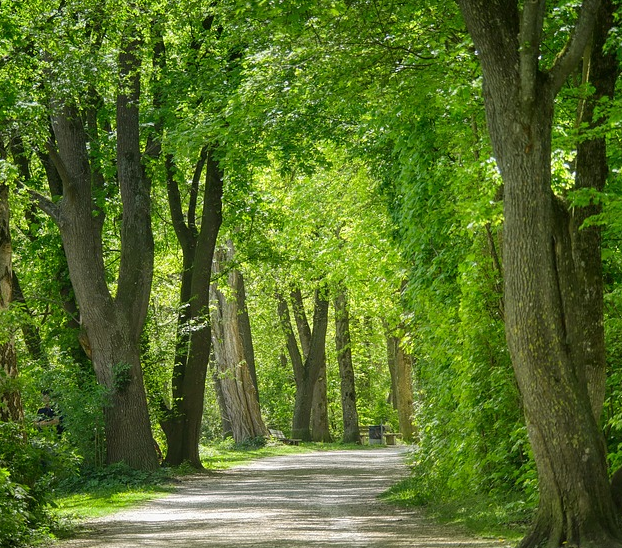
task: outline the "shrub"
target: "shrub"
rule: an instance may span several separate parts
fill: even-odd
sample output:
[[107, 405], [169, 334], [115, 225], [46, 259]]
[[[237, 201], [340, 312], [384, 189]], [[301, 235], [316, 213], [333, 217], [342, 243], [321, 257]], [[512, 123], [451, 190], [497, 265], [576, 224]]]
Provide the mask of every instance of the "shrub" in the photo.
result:
[[58, 484], [59, 480], [74, 473], [77, 467], [78, 459], [56, 436], [55, 431], [43, 432], [30, 431], [21, 424], [9, 422], [0, 423], [0, 548], [8, 547], [15, 548], [25, 544], [36, 536], [48, 530], [50, 525], [54, 521], [49, 512], [54, 487]]

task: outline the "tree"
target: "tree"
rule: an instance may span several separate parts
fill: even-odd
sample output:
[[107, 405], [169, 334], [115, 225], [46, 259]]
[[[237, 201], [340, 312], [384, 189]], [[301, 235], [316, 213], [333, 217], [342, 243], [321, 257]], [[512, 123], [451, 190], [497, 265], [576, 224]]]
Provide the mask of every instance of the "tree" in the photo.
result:
[[[171, 213], [175, 230], [183, 252], [183, 268], [180, 295], [181, 306], [178, 323], [175, 361], [172, 382], [172, 399], [169, 407], [164, 409], [166, 415], [161, 424], [168, 440], [167, 463], [178, 464], [186, 461], [198, 468], [202, 467], [199, 456], [199, 442], [204, 398], [205, 382], [211, 346], [211, 330], [209, 314], [209, 291], [212, 263], [218, 233], [222, 220], [222, 204], [223, 178], [218, 162], [214, 157], [215, 147], [205, 147], [195, 169], [187, 218], [184, 218], [179, 188], [171, 166], [168, 171], [167, 186]], [[205, 165], [206, 176], [203, 195], [201, 222], [197, 224], [196, 209], [200, 179]]]
[[226, 249], [220, 249], [215, 255], [213, 273], [216, 279], [210, 289], [213, 306], [212, 316], [214, 355], [217, 372], [219, 389], [222, 393], [222, 415], [227, 417], [235, 442], [240, 443], [268, 434], [261, 415], [257, 393], [249, 365], [249, 340], [243, 337], [244, 328], [247, 327], [244, 316], [245, 304], [241, 299], [243, 294], [243, 282], [240, 273], [233, 264], [233, 246], [229, 241]]
[[[331, 442], [328, 420], [327, 385], [327, 378], [326, 359], [325, 355], [321, 359], [317, 380], [313, 389], [312, 403], [310, 424], [312, 441], [321, 442]], [[311, 349], [312, 337], [312, 331], [307, 318], [305, 310], [304, 301], [301, 290], [298, 287], [291, 292], [292, 308], [294, 315], [303, 356], [305, 361]]]
[[402, 434], [405, 441], [409, 442], [413, 442], [413, 423], [412, 418], [414, 410], [413, 408], [412, 371], [412, 357], [404, 350], [401, 339], [394, 332], [387, 334], [387, 349], [389, 365], [392, 381], [392, 395], [394, 406], [398, 413], [399, 430]]
[[289, 356], [291, 360], [296, 384], [296, 393], [292, 426], [292, 437], [308, 441], [312, 440], [310, 423], [314, 389], [320, 373], [322, 363], [325, 363], [325, 342], [328, 319], [329, 302], [325, 294], [326, 288], [318, 287], [315, 291], [314, 303], [313, 324], [308, 354], [303, 355], [300, 350], [292, 326], [287, 302], [283, 296], [277, 294], [278, 306], [278, 313]]
[[82, 116], [81, 108], [92, 114], [97, 107], [93, 90], [84, 97], [85, 104], [70, 93], [61, 93], [56, 85], [51, 86], [50, 107], [54, 141], [48, 142], [47, 148], [62, 181], [63, 193], [60, 201], [53, 201], [33, 191], [32, 195], [39, 205], [59, 226], [72, 283], [80, 310], [81, 322], [91, 353], [98, 382], [108, 390], [108, 402], [105, 408], [107, 459], [109, 463], [123, 461], [134, 468], [155, 469], [157, 465], [141, 370], [139, 341], [147, 310], [151, 284], [153, 259], [153, 244], [150, 209], [150, 180], [142, 164], [140, 127], [139, 123], [141, 63], [141, 45], [140, 32], [135, 25], [126, 23], [120, 40], [123, 44], [118, 51], [118, 79], [116, 95], [116, 172], [123, 210], [120, 238], [121, 249], [116, 291], [113, 297], [108, 284], [102, 239], [105, 213], [95, 200], [106, 182], [98, 158], [88, 152], [100, 148], [96, 127], [84, 125], [94, 117]]
[[[24, 416], [20, 392], [16, 383], [18, 375], [17, 362], [12, 325], [4, 319], [5, 324], [0, 342], [0, 362], [2, 366], [0, 370], [0, 421], [10, 421], [18, 422], [23, 420]], [[9, 183], [3, 182], [0, 186], [0, 312], [6, 316], [12, 301], [12, 250], [10, 230]], [[2, 157], [0, 161], [4, 162], [6, 158]]]
[[[602, 409], [604, 386], [604, 363], [602, 323], [602, 291], [598, 238], [580, 229], [586, 212], [571, 207], [553, 191], [551, 172], [552, 130], [556, 98], [568, 77], [582, 60], [595, 94], [587, 102], [612, 95], [616, 74], [603, 51], [604, 40], [611, 23], [612, 3], [587, 0], [582, 3], [569, 39], [547, 68], [548, 57], [544, 54], [544, 22], [554, 25], [545, 1], [525, 2], [521, 10], [518, 2], [463, 0], [458, 1], [481, 62], [486, 112], [494, 153], [504, 184], [504, 240], [503, 253], [506, 335], [521, 395], [539, 477], [540, 502], [531, 533], [522, 541], [522, 547], [545, 545], [621, 546], [622, 535], [609, 488], [603, 439], [598, 420]], [[575, 187], [602, 189], [607, 172], [604, 138], [590, 134], [578, 147]], [[581, 111], [579, 122], [596, 127], [600, 121], [590, 107]], [[595, 319], [586, 310], [595, 310], [599, 317]], [[585, 237], [592, 240], [588, 248], [583, 244]], [[589, 156], [580, 150], [589, 146]]]
[[335, 322], [335, 342], [340, 373], [341, 389], [341, 402], [343, 418], [343, 442], [348, 443], [356, 443], [360, 442], [359, 422], [356, 404], [356, 396], [355, 379], [352, 358], [350, 327], [347, 292], [344, 287], [339, 287], [334, 298]]

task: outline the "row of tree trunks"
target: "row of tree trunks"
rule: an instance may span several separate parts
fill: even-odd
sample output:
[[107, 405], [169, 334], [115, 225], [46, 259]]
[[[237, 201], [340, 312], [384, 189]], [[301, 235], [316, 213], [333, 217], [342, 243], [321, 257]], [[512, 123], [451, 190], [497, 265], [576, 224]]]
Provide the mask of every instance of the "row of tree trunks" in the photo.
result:
[[268, 432], [261, 416], [256, 387], [249, 361], [253, 363], [252, 342], [249, 337], [251, 331], [245, 332], [250, 326], [243, 296], [243, 280], [240, 272], [233, 266], [234, 252], [232, 243], [228, 242], [227, 247], [219, 249], [215, 254], [212, 271], [216, 279], [212, 284], [210, 289], [213, 306], [212, 313], [212, 335], [218, 388], [221, 394], [222, 415], [226, 418], [236, 444], [261, 436], [267, 436]]

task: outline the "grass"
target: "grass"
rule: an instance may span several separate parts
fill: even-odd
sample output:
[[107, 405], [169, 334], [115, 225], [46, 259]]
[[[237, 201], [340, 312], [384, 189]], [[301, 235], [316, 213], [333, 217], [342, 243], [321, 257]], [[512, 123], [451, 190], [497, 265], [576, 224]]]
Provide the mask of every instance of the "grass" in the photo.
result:
[[443, 524], [452, 524], [463, 528], [480, 537], [498, 539], [514, 543], [520, 540], [525, 534], [528, 525], [531, 521], [533, 509], [520, 500], [509, 497], [504, 498], [480, 495], [464, 495], [457, 498], [450, 497], [433, 500], [423, 500], [415, 478], [409, 478], [397, 484], [388, 490], [383, 496], [384, 500], [400, 506], [423, 508], [427, 516]]
[[[100, 517], [167, 495], [174, 490], [174, 482], [181, 477], [191, 474], [202, 473], [188, 466], [173, 468], [164, 468], [155, 473], [137, 472], [121, 465], [114, 465], [101, 469], [86, 471], [81, 476], [63, 484], [54, 497], [55, 513], [60, 520], [89, 519]], [[262, 447], [251, 446], [241, 447], [227, 441], [221, 443], [202, 447], [200, 455], [203, 464], [207, 472], [223, 470], [260, 458], [341, 447], [336, 444], [302, 444], [298, 446], [290, 446], [270, 443]]]

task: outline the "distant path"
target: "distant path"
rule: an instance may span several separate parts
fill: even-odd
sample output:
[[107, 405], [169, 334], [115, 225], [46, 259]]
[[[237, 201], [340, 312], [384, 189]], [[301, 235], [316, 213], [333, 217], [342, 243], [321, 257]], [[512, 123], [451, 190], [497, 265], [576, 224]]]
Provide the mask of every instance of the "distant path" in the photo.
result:
[[214, 475], [196, 477], [184, 481], [174, 494], [148, 503], [138, 508], [121, 512], [89, 523], [79, 538], [57, 544], [55, 548], [203, 548], [280, 548], [284, 547], [311, 548], [345, 547], [352, 548], [488, 548], [504, 546], [500, 541], [469, 539], [451, 527], [433, 524], [419, 512], [402, 510], [378, 500], [378, 495], [408, 474], [399, 448], [382, 448], [375, 450], [316, 452], [308, 454], [267, 458]]

